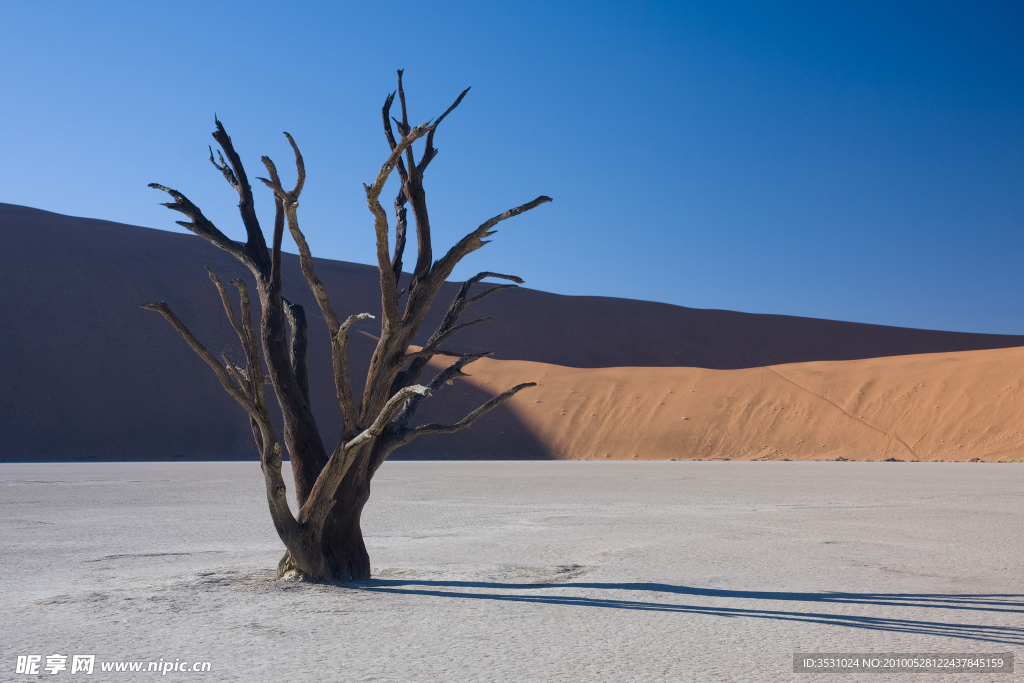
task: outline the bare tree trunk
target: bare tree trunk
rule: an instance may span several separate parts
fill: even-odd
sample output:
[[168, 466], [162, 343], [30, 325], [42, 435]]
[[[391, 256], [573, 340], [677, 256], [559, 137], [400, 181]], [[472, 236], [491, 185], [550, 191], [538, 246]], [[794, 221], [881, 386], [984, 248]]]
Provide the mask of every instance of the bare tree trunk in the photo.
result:
[[364, 541], [361, 526], [361, 514], [370, 494], [370, 479], [364, 475], [347, 476], [339, 489], [337, 503], [332, 509], [326, 525], [325, 548], [327, 564], [335, 581], [356, 581], [369, 579], [371, 569], [369, 556]]
[[[409, 349], [443, 284], [462, 258], [485, 245], [499, 223], [551, 200], [546, 195], [493, 217], [465, 236], [442, 257], [434, 261], [423, 179], [425, 170], [438, 151], [432, 144], [437, 126], [460, 104], [468, 89], [435, 121], [413, 127], [409, 124], [401, 70], [397, 90], [401, 106], [402, 120], [389, 117], [395, 93], [387, 98], [381, 112], [390, 153], [372, 184], [365, 186], [368, 207], [374, 217], [382, 306], [381, 330], [360, 401], [354, 400], [346, 346], [350, 325], [373, 316], [364, 313], [339, 320], [322, 282], [317, 278], [308, 245], [298, 223], [297, 206], [305, 179], [304, 160], [293, 138], [285, 132], [294, 154], [298, 180], [291, 192], [284, 189], [274, 163], [266, 156], [262, 159], [270, 177], [261, 181], [273, 191], [276, 211], [273, 235], [269, 250], [256, 217], [252, 193], [241, 161], [219, 120], [213, 135], [222, 150], [209, 158], [239, 196], [239, 211], [248, 236], [245, 244], [228, 239], [180, 192], [158, 184], [150, 185], [167, 193], [175, 200], [165, 205], [190, 219], [178, 223], [236, 257], [255, 277], [261, 309], [259, 344], [251, 320], [248, 287], [238, 279], [240, 320], [219, 278], [210, 271], [231, 324], [242, 343], [246, 361], [240, 366], [224, 356], [218, 361], [163, 301], [143, 306], [162, 314], [215, 373], [225, 389], [248, 414], [261, 461], [272, 520], [287, 550], [278, 567], [279, 578], [293, 573], [314, 581], [356, 581], [370, 578], [371, 568], [361, 529], [361, 514], [370, 494], [371, 478], [392, 451], [424, 434], [451, 433], [468, 427], [492, 409], [532, 383], [524, 383], [499, 394], [456, 423], [412, 426], [412, 419], [423, 400], [464, 374], [463, 367], [488, 354], [458, 354], [440, 347], [458, 331], [483, 319], [458, 324], [459, 315], [474, 301], [515, 284], [500, 284], [473, 295], [471, 289], [487, 277], [522, 283], [518, 277], [484, 272], [464, 283], [440, 325], [418, 352]], [[328, 455], [310, 406], [306, 361], [307, 333], [304, 310], [282, 298], [281, 247], [285, 223], [299, 248], [301, 268], [330, 333], [333, 373], [343, 428], [340, 442]], [[288, 506], [281, 471], [281, 449], [267, 410], [260, 349], [284, 422], [283, 442], [291, 461], [299, 509], [296, 515]], [[407, 229], [407, 203], [411, 207], [416, 226], [417, 259], [401, 313], [398, 288]], [[388, 217], [378, 200], [388, 178], [397, 169], [401, 185], [395, 204], [395, 252], [390, 251]], [[439, 355], [457, 359], [425, 385], [415, 384], [432, 357]], [[424, 151], [417, 162], [412, 144], [425, 137]], [[395, 138], [393, 120], [401, 137]]]
[[[361, 514], [370, 494], [370, 478], [364, 473], [350, 471], [339, 487], [335, 503], [324, 522], [322, 535], [317, 538], [309, 538], [305, 553], [310, 558], [303, 562], [297, 561], [291, 551], [287, 551], [279, 563], [277, 577], [284, 578], [293, 572], [307, 579], [336, 582], [364, 581], [371, 577], [371, 566], [361, 527]], [[323, 566], [322, 575], [315, 575], [309, 568], [315, 565]]]
[[272, 385], [283, 389], [277, 391], [277, 397], [282, 409], [284, 444], [290, 456], [296, 490], [296, 496], [300, 506], [306, 501], [319, 474], [328, 460], [309, 402], [308, 387], [303, 391], [295, 377], [295, 370], [292, 366], [285, 324], [284, 305], [278, 285], [276, 293], [269, 285], [260, 284], [259, 296], [263, 314], [261, 322], [262, 342], [266, 357], [273, 360], [268, 363]]

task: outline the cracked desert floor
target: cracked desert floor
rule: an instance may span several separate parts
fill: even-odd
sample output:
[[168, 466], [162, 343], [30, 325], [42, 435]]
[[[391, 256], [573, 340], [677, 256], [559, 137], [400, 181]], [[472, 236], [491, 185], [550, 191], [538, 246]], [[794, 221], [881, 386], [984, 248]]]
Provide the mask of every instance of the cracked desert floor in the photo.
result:
[[[0, 464], [0, 496], [2, 680], [32, 679], [14, 674], [17, 655], [92, 654], [100, 661], [211, 661], [210, 674], [168, 674], [164, 680], [247, 681], [835, 681], [836, 675], [792, 674], [793, 652], [1024, 653], [1024, 465], [988, 463], [718, 462], [391, 462], [381, 469], [363, 519], [375, 580], [343, 588], [274, 581], [272, 572], [283, 550], [270, 523], [258, 463]], [[869, 676], [870, 680], [1020, 681], [1023, 662], [1014, 674]], [[87, 680], [149, 680], [158, 674], [102, 674], [98, 669]], [[78, 679], [67, 671], [46, 680]]]

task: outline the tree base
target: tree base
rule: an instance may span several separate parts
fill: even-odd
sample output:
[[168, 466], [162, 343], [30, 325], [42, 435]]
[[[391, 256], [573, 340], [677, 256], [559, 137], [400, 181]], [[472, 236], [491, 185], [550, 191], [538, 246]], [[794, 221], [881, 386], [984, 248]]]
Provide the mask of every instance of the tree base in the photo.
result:
[[339, 584], [369, 580], [371, 576], [370, 560], [363, 540], [358, 512], [344, 517], [344, 522], [337, 516], [328, 517], [328, 521], [336, 521], [330, 532], [319, 542], [311, 542], [309, 547], [301, 548], [297, 557], [287, 550], [278, 565], [276, 576], [277, 580], [302, 580], [314, 582]]

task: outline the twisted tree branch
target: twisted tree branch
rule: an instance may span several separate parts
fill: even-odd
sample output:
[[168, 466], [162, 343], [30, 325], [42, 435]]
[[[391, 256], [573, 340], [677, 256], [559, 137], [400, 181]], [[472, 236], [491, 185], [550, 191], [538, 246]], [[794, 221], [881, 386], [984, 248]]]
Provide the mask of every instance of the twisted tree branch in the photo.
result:
[[533, 382], [518, 385], [489, 400], [459, 421], [453, 424], [426, 424], [397, 433], [390, 445], [393, 449], [406, 444], [421, 436], [428, 434], [447, 434], [457, 432], [470, 427], [478, 420], [495, 408], [522, 390], [537, 385]]
[[208, 276], [217, 288], [220, 298], [226, 314], [232, 327], [236, 333], [243, 348], [246, 349], [247, 336], [234, 313], [233, 308], [226, 291], [219, 277], [209, 266], [206, 266]]
[[234, 174], [226, 173], [228, 164], [222, 164], [225, 177], [240, 197], [238, 207], [247, 235], [246, 251], [251, 259], [265, 275], [270, 266], [268, 250], [263, 233], [256, 216], [252, 191], [242, 162], [234, 148], [231, 139], [219, 119], [215, 117], [215, 130], [212, 135], [221, 147]]
[[151, 302], [144, 304], [142, 308], [160, 313], [179, 333], [200, 358], [212, 369], [225, 390], [242, 406], [251, 417], [257, 420], [261, 419], [260, 411], [244, 390], [242, 386], [235, 382], [225, 367], [194, 335], [172, 310], [167, 303], [162, 302]]
[[258, 345], [256, 339], [252, 321], [251, 302], [247, 284], [242, 279], [235, 279], [230, 282], [238, 289], [242, 319], [241, 327], [243, 332], [242, 340], [247, 362], [247, 371], [251, 379], [253, 390], [253, 400], [261, 409], [265, 409], [265, 401], [262, 387], [265, 383]]
[[376, 318], [368, 313], [360, 313], [348, 317], [339, 327], [337, 332], [332, 338], [332, 354], [333, 368], [338, 399], [344, 418], [342, 440], [352, 438], [358, 430], [361, 406], [356, 403], [352, 390], [347, 348], [348, 333], [351, 326], [358, 321]]
[[471, 298], [468, 295], [474, 285], [489, 277], [505, 279], [520, 284], [524, 281], [517, 276], [488, 272], [481, 272], [464, 283], [450, 305], [442, 321], [420, 351], [406, 354], [405, 361], [411, 361], [409, 367], [397, 375], [393, 387], [403, 386], [417, 381], [424, 367], [434, 355], [461, 355], [439, 350], [439, 345], [466, 327], [489, 320], [489, 318], [483, 318], [459, 325], [455, 324], [468, 305], [494, 292], [518, 285], [497, 285]]
[[397, 414], [392, 425], [392, 431], [399, 433], [406, 431], [409, 422], [416, 411], [425, 398], [432, 395], [445, 385], [450, 383], [457, 377], [466, 376], [462, 370], [465, 366], [481, 358], [489, 356], [491, 352], [467, 354], [460, 355], [458, 360], [435, 375], [427, 387], [428, 391], [424, 394], [412, 397]]
[[453, 103], [436, 121], [434, 125], [434, 129], [428, 135], [425, 142], [425, 148], [419, 164], [419, 170], [421, 174], [423, 173], [438, 151], [433, 145], [433, 141], [434, 131], [447, 116], [456, 108], [457, 108], [469, 91], [468, 86], [456, 99]]
[[387, 217], [379, 201], [380, 194], [389, 175], [401, 158], [402, 153], [411, 146], [413, 142], [427, 133], [430, 128], [430, 121], [410, 130], [396, 145], [387, 160], [382, 166], [375, 181], [370, 185], [364, 185], [368, 206], [375, 219], [374, 227], [376, 234], [378, 265], [381, 279], [383, 322], [383, 329], [388, 330], [398, 325], [399, 319], [397, 300], [397, 281], [393, 268], [388, 246], [389, 230]]
[[545, 203], [553, 201], [550, 197], [542, 195], [532, 201], [506, 211], [488, 220], [463, 238], [447, 252], [445, 256], [436, 262], [431, 271], [431, 279], [442, 283], [451, 273], [454, 268], [464, 257], [488, 243], [484, 238], [493, 235], [496, 231], [492, 230], [498, 223], [521, 214]]
[[[396, 238], [394, 253], [392, 260], [392, 269], [396, 283], [400, 279], [402, 271], [402, 261], [407, 239], [407, 211], [405, 205], [407, 201], [404, 190], [404, 185], [408, 176], [407, 170], [403, 161], [400, 157], [396, 166], [401, 181], [401, 185], [396, 197], [394, 205], [396, 224], [395, 228]], [[395, 138], [390, 115], [390, 110], [394, 100], [395, 91], [388, 95], [382, 108], [382, 118], [386, 137], [391, 150], [396, 149], [397, 143]]]
[[249, 256], [244, 244], [231, 240], [203, 215], [200, 209], [189, 200], [186, 196], [174, 189], [155, 183], [149, 183], [149, 187], [163, 191], [170, 195], [175, 200], [161, 205], [183, 214], [191, 220], [187, 221], [174, 221], [178, 224], [230, 254], [240, 261], [256, 274], [259, 269]]

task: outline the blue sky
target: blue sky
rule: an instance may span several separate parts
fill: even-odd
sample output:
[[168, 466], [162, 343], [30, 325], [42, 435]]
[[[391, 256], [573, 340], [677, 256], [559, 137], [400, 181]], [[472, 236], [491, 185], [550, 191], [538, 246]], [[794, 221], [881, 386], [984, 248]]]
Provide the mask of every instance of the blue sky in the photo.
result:
[[[491, 215], [545, 193], [556, 201], [505, 224], [491, 245], [471, 256], [456, 275], [492, 270], [522, 275], [530, 287], [567, 294], [593, 294], [663, 301], [693, 307], [777, 313], [941, 329], [1024, 334], [1024, 11], [1019, 3], [548, 2], [317, 3], [5, 2], [1, 32], [0, 201], [163, 229], [180, 230], [147, 182], [159, 181], [187, 193], [226, 233], [240, 235], [232, 193], [206, 159], [214, 112], [225, 122], [253, 177], [264, 153], [288, 169], [287, 129], [303, 148], [309, 174], [299, 214], [315, 255], [374, 264], [371, 220], [362, 190], [387, 154], [378, 111], [403, 67], [413, 120], [436, 117], [466, 85], [473, 91], [436, 134], [439, 153], [426, 178], [437, 252]], [[269, 226], [272, 207], [269, 192], [257, 187], [258, 207]]]

